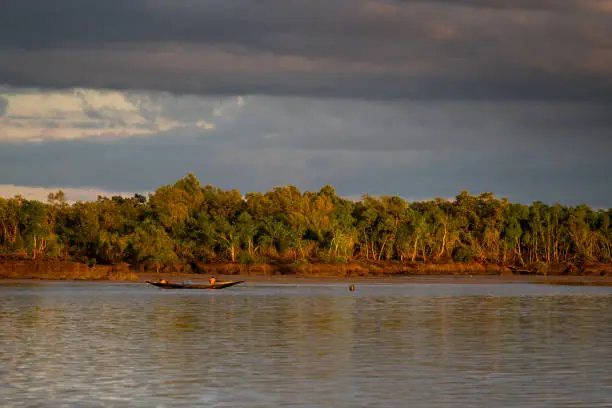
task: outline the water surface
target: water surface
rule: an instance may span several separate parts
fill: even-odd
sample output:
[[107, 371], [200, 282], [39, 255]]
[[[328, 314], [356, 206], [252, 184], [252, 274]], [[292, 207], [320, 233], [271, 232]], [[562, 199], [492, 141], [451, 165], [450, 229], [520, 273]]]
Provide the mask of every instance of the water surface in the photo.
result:
[[359, 285], [357, 293], [350, 293], [345, 285], [295, 285], [247, 284], [219, 291], [166, 291], [142, 284], [83, 283], [0, 283], [0, 404], [5, 407], [321, 407], [612, 407], [612, 287], [553, 287], [526, 284], [484, 285], [431, 284]]

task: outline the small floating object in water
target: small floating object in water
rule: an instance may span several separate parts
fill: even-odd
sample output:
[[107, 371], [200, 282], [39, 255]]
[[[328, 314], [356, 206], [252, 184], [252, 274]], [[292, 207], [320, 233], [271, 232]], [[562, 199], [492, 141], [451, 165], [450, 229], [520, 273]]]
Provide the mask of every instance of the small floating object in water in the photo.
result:
[[349, 291], [354, 292], [356, 289], [355, 285], [353, 284], [352, 283], [349, 287]]

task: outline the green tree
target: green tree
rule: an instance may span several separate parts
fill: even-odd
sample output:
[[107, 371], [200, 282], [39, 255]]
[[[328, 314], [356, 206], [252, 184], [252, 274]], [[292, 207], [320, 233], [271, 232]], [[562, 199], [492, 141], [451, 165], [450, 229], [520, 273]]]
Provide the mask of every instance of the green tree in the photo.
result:
[[149, 263], [154, 265], [157, 273], [159, 273], [162, 266], [177, 264], [179, 261], [173, 248], [173, 242], [167, 233], [164, 228], [151, 222], [145, 222], [143, 225], [137, 228], [129, 243], [132, 249], [136, 261], [145, 263]]

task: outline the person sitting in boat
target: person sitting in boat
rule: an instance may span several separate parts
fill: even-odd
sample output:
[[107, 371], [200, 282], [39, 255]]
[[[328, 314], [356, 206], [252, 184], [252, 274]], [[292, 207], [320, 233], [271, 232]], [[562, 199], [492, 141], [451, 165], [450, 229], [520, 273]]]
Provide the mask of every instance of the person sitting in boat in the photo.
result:
[[169, 283], [167, 280], [162, 278], [159, 282], [163, 284], [165, 284]]
[[216, 283], [216, 279], [215, 276], [211, 276], [209, 279], [209, 283], [210, 285], [214, 285]]

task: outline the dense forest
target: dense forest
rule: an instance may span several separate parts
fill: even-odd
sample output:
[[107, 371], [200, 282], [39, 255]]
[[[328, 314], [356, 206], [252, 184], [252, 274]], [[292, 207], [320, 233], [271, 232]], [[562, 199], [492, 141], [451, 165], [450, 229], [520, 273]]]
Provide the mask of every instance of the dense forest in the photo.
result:
[[586, 261], [611, 262], [612, 232], [610, 225], [612, 210], [593, 210], [586, 205], [571, 207], [534, 202], [530, 205], [511, 203], [488, 192], [475, 196], [463, 191], [453, 200], [438, 199], [419, 202], [408, 202], [397, 196], [372, 197], [365, 195], [361, 201], [355, 202], [339, 197], [330, 185], [317, 192], [300, 192], [296, 187], [279, 187], [265, 193], [249, 193], [244, 196], [237, 190], [226, 191], [201, 183], [192, 173], [171, 185], [161, 187], [147, 197], [99, 197], [97, 201], [68, 204], [62, 191], [49, 195], [47, 204], [17, 197], [0, 200], [0, 253], [26, 255], [32, 259], [53, 258], [95, 264], [139, 263], [157, 267], [176, 264], [211, 263], [327, 262], [338, 263], [361, 261], [430, 262], [476, 262], [521, 266], [539, 263], [556, 263]]

